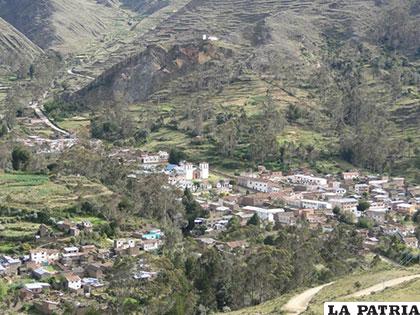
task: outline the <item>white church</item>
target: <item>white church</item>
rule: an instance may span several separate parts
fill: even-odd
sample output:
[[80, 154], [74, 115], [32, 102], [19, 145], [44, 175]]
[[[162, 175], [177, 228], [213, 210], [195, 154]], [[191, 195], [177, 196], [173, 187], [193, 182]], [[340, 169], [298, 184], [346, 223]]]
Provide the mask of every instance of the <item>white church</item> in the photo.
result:
[[185, 174], [185, 179], [188, 180], [196, 180], [200, 179], [203, 180], [208, 179], [209, 175], [209, 164], [206, 162], [200, 162], [197, 168], [191, 163], [187, 163], [179, 165], [184, 168], [183, 169]]
[[181, 188], [198, 189], [194, 182], [201, 182], [200, 187], [203, 189], [211, 189], [211, 185], [206, 181], [209, 177], [209, 164], [206, 162], [202, 162], [197, 165], [199, 166], [193, 164], [189, 162], [183, 161], [179, 165], [175, 165], [171, 164], [167, 165], [164, 172], [168, 175], [168, 182], [171, 184]]

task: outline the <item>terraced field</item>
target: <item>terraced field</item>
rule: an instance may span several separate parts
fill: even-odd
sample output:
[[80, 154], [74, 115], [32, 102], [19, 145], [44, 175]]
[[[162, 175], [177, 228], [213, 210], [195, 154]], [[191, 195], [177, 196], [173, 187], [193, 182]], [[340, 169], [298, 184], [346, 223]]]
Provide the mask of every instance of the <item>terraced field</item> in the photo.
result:
[[61, 210], [69, 208], [81, 199], [103, 198], [111, 196], [112, 192], [100, 185], [89, 181], [82, 177], [73, 176], [63, 177], [53, 180], [45, 175], [34, 175], [22, 173], [0, 173], [0, 206], [15, 209], [21, 209], [25, 211], [50, 210]]

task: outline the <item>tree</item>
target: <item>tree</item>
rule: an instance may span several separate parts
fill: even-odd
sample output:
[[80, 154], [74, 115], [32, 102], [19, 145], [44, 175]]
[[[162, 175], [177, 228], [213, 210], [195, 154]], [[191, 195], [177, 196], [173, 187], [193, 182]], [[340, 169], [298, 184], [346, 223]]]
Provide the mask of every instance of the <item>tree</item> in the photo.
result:
[[194, 227], [194, 221], [197, 217], [202, 216], [204, 216], [204, 211], [200, 204], [196, 201], [190, 190], [187, 188], [185, 188], [184, 193], [182, 200], [183, 205], [184, 205], [188, 222], [188, 226], [183, 231], [187, 232], [191, 231]]
[[218, 127], [216, 133], [216, 141], [217, 147], [219, 152], [224, 156], [232, 157], [235, 151], [238, 141], [238, 132], [236, 124], [233, 120], [231, 120], [223, 124]]
[[277, 139], [277, 135], [283, 130], [286, 122], [282, 113], [280, 113], [269, 91], [267, 91], [266, 99], [263, 105], [262, 111], [260, 112], [258, 121], [255, 122], [255, 126], [250, 130], [248, 152], [248, 158], [258, 163], [269, 161], [272, 161], [278, 158], [279, 146]]
[[253, 213], [255, 214], [247, 221], [247, 225], [252, 225], [259, 226], [261, 225], [261, 221], [257, 213]]
[[360, 211], [364, 211], [368, 209], [369, 209], [370, 205], [371, 204], [367, 201], [362, 199], [360, 200], [359, 201], [359, 202], [357, 206], [357, 210]]
[[14, 170], [22, 170], [26, 169], [26, 167], [30, 159], [30, 152], [26, 149], [22, 147], [18, 146], [20, 147], [15, 147], [12, 152], [12, 165]]
[[32, 80], [34, 76], [35, 72], [35, 67], [32, 63], [29, 68], [29, 69], [28, 73], [31, 79]]
[[169, 163], [174, 164], [178, 164], [183, 160], [186, 158], [186, 154], [181, 150], [176, 148], [172, 148], [169, 153]]
[[227, 226], [229, 231], [235, 231], [240, 228], [240, 222], [237, 216], [233, 216], [229, 221]]
[[373, 227], [374, 223], [372, 220], [366, 217], [362, 217], [358, 219], [358, 223], [357, 225], [361, 228], [369, 229]]

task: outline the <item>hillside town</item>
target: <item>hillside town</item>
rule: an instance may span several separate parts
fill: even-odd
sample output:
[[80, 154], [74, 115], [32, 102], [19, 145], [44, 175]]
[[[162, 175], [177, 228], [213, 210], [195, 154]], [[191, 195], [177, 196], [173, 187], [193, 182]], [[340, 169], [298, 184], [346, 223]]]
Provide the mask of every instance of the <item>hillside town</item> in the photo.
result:
[[[151, 153], [121, 149], [111, 153], [110, 157], [121, 163], [128, 163], [133, 172], [127, 176], [133, 181], [145, 174], [159, 174], [165, 176], [168, 184], [181, 192], [190, 191], [195, 201], [203, 210], [204, 215], [193, 218], [191, 234], [199, 245], [225, 252], [234, 252], [245, 250], [249, 245], [248, 238], [226, 241], [221, 236], [235, 221], [241, 226], [257, 223], [269, 230], [279, 230], [292, 226], [297, 227], [306, 226], [326, 234], [331, 233], [340, 222], [354, 224], [362, 237], [364, 250], [375, 253], [381, 236], [396, 236], [409, 248], [418, 249], [419, 245], [411, 219], [420, 207], [420, 187], [407, 186], [404, 178], [369, 175], [355, 170], [335, 175], [314, 175], [308, 169], [285, 173], [268, 170], [261, 165], [256, 171], [224, 176], [219, 172], [213, 172], [208, 163], [204, 161], [196, 163], [181, 161], [177, 164], [169, 164], [169, 153], [162, 151]], [[152, 281], [159, 275], [159, 271], [146, 262], [154, 255], [158, 255], [167, 238], [163, 231], [153, 226], [126, 234], [124, 238], [108, 239], [107, 244], [99, 247], [93, 244], [69, 242], [69, 238], [74, 238], [92, 233], [95, 227], [89, 220], [75, 221], [65, 219], [56, 223], [53, 227], [41, 224], [33, 239], [33, 245], [28, 254], [16, 256], [4, 255], [0, 256], [0, 275], [8, 281], [23, 280], [25, 284], [19, 290], [19, 303], [31, 303], [41, 314], [53, 314], [63, 302], [72, 300], [80, 310], [87, 308], [91, 300], [100, 301], [100, 293], [105, 291], [114, 265], [120, 257], [138, 257], [143, 262], [131, 271], [131, 278], [137, 281]]]

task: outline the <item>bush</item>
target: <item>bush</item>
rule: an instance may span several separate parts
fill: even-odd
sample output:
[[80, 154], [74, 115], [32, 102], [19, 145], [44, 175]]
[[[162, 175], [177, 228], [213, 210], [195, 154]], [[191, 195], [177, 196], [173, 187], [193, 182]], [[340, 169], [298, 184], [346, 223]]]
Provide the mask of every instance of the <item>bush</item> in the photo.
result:
[[30, 159], [31, 155], [29, 151], [23, 147], [17, 147], [13, 149], [12, 154], [12, 165], [14, 170], [25, 170], [27, 166]]

